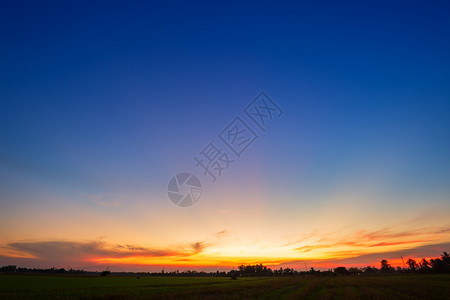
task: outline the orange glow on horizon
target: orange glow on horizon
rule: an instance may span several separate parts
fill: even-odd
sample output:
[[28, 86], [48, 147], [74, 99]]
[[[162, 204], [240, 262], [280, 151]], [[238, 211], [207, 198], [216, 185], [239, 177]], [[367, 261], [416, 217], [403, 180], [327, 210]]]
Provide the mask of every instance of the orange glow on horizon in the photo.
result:
[[[291, 267], [298, 270], [304, 270], [304, 262], [293, 262], [292, 258], [288, 259], [261, 258], [255, 257], [207, 257], [200, 255], [199, 256], [186, 258], [170, 256], [164, 257], [138, 256], [133, 256], [117, 258], [113, 257], [94, 258], [87, 260], [93, 263], [98, 264], [129, 265], [153, 266], [192, 267], [208, 267], [231, 268], [235, 268], [240, 265], [257, 264], [262, 264], [277, 270], [282, 265], [285, 267]], [[312, 267], [316, 269], [320, 269], [324, 270], [344, 266], [348, 268], [353, 267], [361, 268], [369, 266], [380, 268], [382, 259], [356, 263], [342, 263], [338, 261], [334, 262], [327, 259], [320, 260], [316, 260], [310, 265], [308, 265], [308, 270]], [[432, 258], [436, 257], [420, 257], [408, 256], [403, 259], [399, 258], [393, 259], [387, 259], [389, 264], [395, 268], [397, 267], [408, 268], [406, 262], [408, 258], [414, 259], [418, 265], [424, 258], [428, 261]]]
[[124, 257], [118, 258], [110, 257], [89, 259], [88, 261], [99, 264], [110, 264], [133, 265], [146, 265], [150, 266], [155, 265], [180, 266], [213, 266], [228, 267], [237, 266], [243, 264], [257, 264], [261, 263], [265, 265], [283, 264], [284, 260], [252, 257], [239, 258], [231, 257], [191, 257], [187, 258], [179, 257], [162, 257], [140, 256], [130, 256], [128, 257]]

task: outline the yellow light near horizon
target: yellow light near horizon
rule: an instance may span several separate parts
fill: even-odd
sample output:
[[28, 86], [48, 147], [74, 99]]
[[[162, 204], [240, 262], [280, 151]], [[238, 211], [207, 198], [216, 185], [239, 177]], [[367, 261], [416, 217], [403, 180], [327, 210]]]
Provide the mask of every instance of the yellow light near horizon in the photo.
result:
[[258, 263], [269, 264], [279, 264], [285, 262], [283, 259], [270, 258], [252, 257], [209, 257], [198, 255], [200, 256], [182, 257], [176, 257], [170, 256], [164, 257], [134, 256], [118, 258], [102, 258], [90, 259], [91, 262], [102, 264], [113, 264], [136, 265], [159, 265], [182, 266], [215, 266], [228, 267], [237, 266], [243, 264], [254, 264]]

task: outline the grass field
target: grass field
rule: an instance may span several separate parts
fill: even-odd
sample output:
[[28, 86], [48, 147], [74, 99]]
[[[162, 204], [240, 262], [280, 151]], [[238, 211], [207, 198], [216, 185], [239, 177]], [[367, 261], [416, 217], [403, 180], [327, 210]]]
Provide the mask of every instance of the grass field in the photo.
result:
[[138, 279], [134, 277], [79, 277], [57, 276], [0, 275], [0, 299], [24, 299], [33, 298], [46, 299], [50, 298], [63, 299], [81, 298], [126, 299], [138, 299], [142, 298], [159, 299], [326, 299], [450, 299], [450, 275], [400, 275], [367, 277], [363, 276], [355, 277], [324, 277], [240, 278], [233, 280], [229, 278], [142, 277]]

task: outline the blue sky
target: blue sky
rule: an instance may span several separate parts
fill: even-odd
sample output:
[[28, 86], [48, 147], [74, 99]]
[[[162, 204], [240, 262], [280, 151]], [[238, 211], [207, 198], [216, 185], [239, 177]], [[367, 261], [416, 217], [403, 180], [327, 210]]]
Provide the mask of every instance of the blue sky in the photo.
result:
[[[66, 212], [72, 206], [92, 211], [105, 218], [120, 218], [125, 224], [140, 208], [148, 209], [150, 218], [161, 212], [179, 214], [166, 198], [165, 191], [168, 180], [178, 172], [189, 171], [201, 176], [201, 170], [195, 168], [193, 157], [231, 121], [262, 90], [266, 91], [285, 112], [216, 184], [207, 183], [203, 200], [191, 209], [205, 215], [213, 203], [226, 210], [227, 204], [220, 196], [228, 192], [235, 196], [259, 195], [266, 206], [283, 213], [326, 210], [331, 199], [346, 199], [346, 206], [358, 206], [358, 211], [399, 210], [411, 206], [410, 215], [421, 215], [427, 206], [447, 210], [449, 201], [450, 57], [450, 6], [447, 2], [391, 1], [373, 3], [324, 1], [309, 3], [257, 1], [217, 3], [199, 2], [182, 3], [178, 2], [55, 2], [35, 3], [23, 1], [4, 4], [0, 16], [2, 44], [0, 48], [0, 138], [0, 194], [1, 214], [19, 221], [26, 218], [22, 211], [39, 207], [44, 211]], [[32, 235], [14, 231], [16, 225], [9, 223], [8, 232], [1, 233], [5, 243], [18, 239], [61, 239], [60, 233], [39, 235], [49, 229], [45, 226], [38, 227]], [[88, 206], [91, 199], [121, 204], [115, 212], [100, 205]], [[99, 231], [98, 235], [121, 240], [112, 233]], [[360, 198], [364, 199], [362, 208], [355, 204]], [[144, 238], [140, 236], [135, 239], [141, 244]], [[447, 242], [441, 236], [436, 242]]]

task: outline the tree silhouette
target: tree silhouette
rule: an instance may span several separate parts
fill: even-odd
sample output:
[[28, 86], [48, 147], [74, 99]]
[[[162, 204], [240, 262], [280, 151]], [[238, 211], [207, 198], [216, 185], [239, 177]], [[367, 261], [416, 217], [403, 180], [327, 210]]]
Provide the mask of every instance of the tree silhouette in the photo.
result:
[[443, 252], [443, 255], [442, 253], [441, 258], [430, 259], [430, 264], [433, 272], [436, 273], [450, 273], [450, 257], [448, 253], [447, 252]]
[[415, 260], [411, 258], [408, 258], [407, 262], [406, 262], [408, 265], [411, 271], [414, 272], [416, 271], [417, 264]]
[[381, 271], [385, 273], [389, 273], [394, 271], [395, 269], [392, 267], [391, 266], [386, 259], [383, 259], [381, 262]]
[[419, 262], [419, 272], [422, 273], [430, 273], [431, 271], [430, 263], [424, 258]]
[[335, 274], [340, 275], [346, 275], [348, 274], [348, 270], [344, 267], [338, 267], [334, 269]]
[[[347, 269], [344, 267], [340, 267], [327, 271], [316, 270], [312, 267], [307, 271], [298, 271], [288, 267], [273, 270], [270, 268], [261, 264], [249, 265], [240, 265], [237, 270], [210, 272], [186, 270], [182, 272], [177, 271], [169, 272], [156, 272], [152, 273], [148, 272], [137, 273], [129, 272], [114, 272], [114, 274], [137, 274], [141, 276], [184, 276], [188, 277], [197, 276], [210, 276], [221, 277], [230, 276], [236, 278], [239, 276], [305, 276], [309, 275], [320, 276], [345, 275], [352, 275], [364, 273], [368, 275], [382, 272], [397, 273], [399, 274], [408, 272], [421, 273], [450, 273], [450, 254], [444, 251], [441, 257], [433, 258], [428, 260], [424, 258], [418, 264], [414, 259], [410, 258], [406, 261], [410, 269], [403, 268], [399, 266], [395, 269], [390, 265], [386, 259], [381, 260], [381, 268], [380, 270], [373, 266], [369, 266], [359, 269], [354, 267]], [[0, 273], [25, 273], [48, 274], [86, 274], [106, 276], [112, 272], [108, 270], [102, 272], [78, 270], [59, 268], [50, 268], [46, 269], [40, 268], [24, 268], [13, 265], [9, 265], [0, 267]]]

